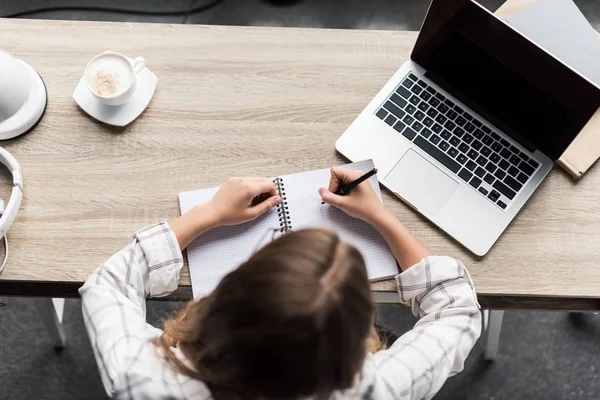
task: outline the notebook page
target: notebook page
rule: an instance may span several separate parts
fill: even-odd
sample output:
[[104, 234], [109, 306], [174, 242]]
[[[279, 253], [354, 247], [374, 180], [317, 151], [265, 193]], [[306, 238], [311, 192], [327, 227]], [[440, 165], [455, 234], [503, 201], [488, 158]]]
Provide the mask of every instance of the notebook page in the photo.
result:
[[[395, 258], [383, 238], [368, 224], [358, 219], [353, 218], [332, 206], [321, 204], [321, 198], [317, 191], [321, 187], [328, 187], [330, 176], [330, 168], [303, 173], [281, 176], [282, 181], [285, 186], [292, 230], [319, 227], [328, 228], [336, 231], [341, 238], [357, 247], [365, 258], [369, 279], [373, 281], [389, 278], [399, 273]], [[372, 160], [368, 160], [346, 165], [347, 168], [366, 172], [374, 168]], [[381, 202], [381, 194], [376, 175], [368, 179]]]
[[[255, 220], [244, 224], [234, 226], [217, 228], [207, 232], [200, 236], [187, 247], [187, 254], [190, 271], [193, 294], [195, 299], [205, 296], [214, 290], [223, 277], [247, 260], [254, 252], [280, 235], [279, 231], [280, 225], [276, 207]], [[185, 213], [196, 205], [205, 203], [210, 200], [219, 188], [212, 188], [203, 190], [184, 192], [179, 194], [181, 214]]]

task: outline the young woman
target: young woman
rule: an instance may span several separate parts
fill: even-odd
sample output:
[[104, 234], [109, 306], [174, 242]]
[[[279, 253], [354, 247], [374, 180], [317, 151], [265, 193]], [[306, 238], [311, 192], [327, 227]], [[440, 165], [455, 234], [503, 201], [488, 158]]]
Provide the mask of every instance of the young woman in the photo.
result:
[[[99, 267], [80, 290], [84, 319], [107, 393], [113, 398], [196, 399], [420, 399], [434, 396], [448, 377], [462, 370], [464, 361], [480, 334], [481, 319], [474, 287], [462, 263], [452, 258], [434, 256], [380, 203], [368, 182], [361, 184], [350, 195], [342, 197], [332, 193], [340, 186], [360, 176], [360, 172], [334, 168], [329, 188], [318, 190], [325, 202], [369, 223], [385, 238], [403, 271], [396, 276], [400, 301], [410, 307], [419, 320], [413, 329], [385, 348], [373, 331], [374, 309], [363, 258], [357, 250], [330, 231], [315, 229], [290, 233], [264, 247], [238, 268], [225, 277], [213, 293], [197, 302], [190, 302], [180, 315], [165, 322], [164, 332], [145, 322], [145, 298], [167, 295], [177, 288], [183, 261], [182, 251], [193, 239], [213, 228], [247, 222], [266, 212], [281, 202], [271, 181], [265, 178], [232, 178], [225, 183], [210, 202], [199, 206], [172, 222], [155, 225], [137, 232], [132, 243]], [[264, 201], [255, 205], [253, 200], [262, 193]]]

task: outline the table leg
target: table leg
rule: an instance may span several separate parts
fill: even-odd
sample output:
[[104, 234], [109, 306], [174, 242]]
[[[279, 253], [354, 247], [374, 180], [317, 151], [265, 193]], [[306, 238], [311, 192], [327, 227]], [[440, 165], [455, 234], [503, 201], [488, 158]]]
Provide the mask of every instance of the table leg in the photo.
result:
[[62, 323], [65, 299], [59, 298], [35, 298], [34, 301], [43, 322], [48, 332], [53, 345], [56, 349], [63, 349], [66, 345], [66, 335], [63, 328]]
[[483, 329], [486, 339], [484, 357], [484, 359], [491, 361], [495, 360], [498, 352], [502, 322], [504, 311], [502, 310], [483, 310]]

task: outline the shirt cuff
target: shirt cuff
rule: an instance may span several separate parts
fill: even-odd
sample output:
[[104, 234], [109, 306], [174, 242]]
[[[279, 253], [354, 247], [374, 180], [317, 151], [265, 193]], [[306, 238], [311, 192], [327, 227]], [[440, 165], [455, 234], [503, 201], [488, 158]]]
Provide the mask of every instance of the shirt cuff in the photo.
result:
[[[466, 269], [461, 262], [453, 258], [445, 256], [431, 256], [424, 258], [418, 263], [395, 277], [401, 302], [407, 305], [412, 305], [412, 300], [427, 292], [434, 286], [450, 281], [464, 278]], [[473, 288], [473, 284], [469, 276], [468, 281]]]
[[147, 275], [149, 279], [150, 296], [159, 296], [168, 294], [177, 288], [179, 280], [180, 271], [183, 265], [183, 256], [176, 237], [174, 233], [166, 221], [140, 230], [133, 235], [137, 240], [142, 251], [140, 263], [142, 265], [145, 258], [147, 267]]

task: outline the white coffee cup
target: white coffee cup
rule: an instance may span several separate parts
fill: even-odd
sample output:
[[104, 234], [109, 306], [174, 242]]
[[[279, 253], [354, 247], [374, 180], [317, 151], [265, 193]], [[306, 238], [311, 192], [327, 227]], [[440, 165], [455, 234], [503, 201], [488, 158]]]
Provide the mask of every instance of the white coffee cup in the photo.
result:
[[112, 51], [106, 51], [92, 58], [86, 67], [84, 78], [87, 87], [95, 98], [102, 103], [109, 105], [120, 105], [126, 102], [131, 98], [135, 91], [137, 86], [137, 74], [145, 68], [145, 61], [142, 57], [138, 57], [131, 61], [125, 55]]

